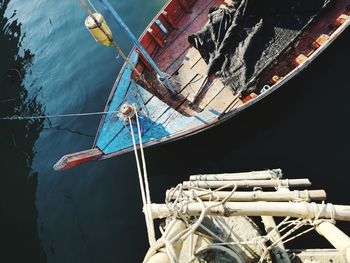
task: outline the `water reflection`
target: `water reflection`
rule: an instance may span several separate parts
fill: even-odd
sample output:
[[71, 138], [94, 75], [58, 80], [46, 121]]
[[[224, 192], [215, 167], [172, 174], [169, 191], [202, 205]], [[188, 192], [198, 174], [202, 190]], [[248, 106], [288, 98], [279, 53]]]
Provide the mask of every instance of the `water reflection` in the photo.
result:
[[[37, 228], [37, 211], [35, 205], [37, 181], [37, 173], [31, 169], [34, 153], [34, 145], [43, 127], [42, 121], [32, 121], [28, 122], [18, 121], [2, 121], [0, 125], [0, 144], [1, 148], [0, 163], [1, 170], [0, 175], [0, 219], [2, 228], [1, 233], [2, 243], [1, 262], [19, 262], [30, 259], [34, 262], [46, 262], [46, 257], [42, 251]], [[0, 4], [0, 41], [1, 45], [0, 54], [1, 59], [0, 70], [0, 116], [25, 115], [40, 114], [44, 111], [37, 98], [39, 90], [34, 97], [29, 97], [27, 91], [24, 87], [23, 81], [30, 67], [34, 56], [29, 50], [25, 50], [23, 55], [19, 55], [22, 38], [21, 24], [17, 21], [4, 16], [10, 0], [2, 0]], [[17, 14], [13, 13], [12, 18]]]

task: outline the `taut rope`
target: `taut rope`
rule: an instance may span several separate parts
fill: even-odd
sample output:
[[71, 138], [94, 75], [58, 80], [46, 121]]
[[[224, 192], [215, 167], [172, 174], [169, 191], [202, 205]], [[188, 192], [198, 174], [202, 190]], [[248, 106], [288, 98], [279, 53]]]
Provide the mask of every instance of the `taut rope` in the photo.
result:
[[138, 175], [141, 193], [144, 210], [148, 236], [150, 247], [156, 242], [154, 225], [152, 217], [151, 208], [151, 200], [149, 186], [146, 164], [143, 147], [141, 130], [139, 121], [139, 117], [137, 111], [135, 111], [135, 116], [139, 141], [139, 146], [141, 154], [142, 170], [141, 169], [140, 161], [137, 149], [134, 130], [133, 132], [132, 120], [130, 117], [128, 118], [131, 131], [131, 133], [136, 162], [137, 164]]
[[120, 112], [118, 111], [105, 111], [101, 112], [95, 112], [81, 113], [61, 114], [50, 115], [32, 116], [20, 116], [16, 115], [8, 117], [1, 117], [0, 120], [31, 120], [48, 119], [62, 117], [75, 117], [90, 116], [101, 115], [116, 114]]

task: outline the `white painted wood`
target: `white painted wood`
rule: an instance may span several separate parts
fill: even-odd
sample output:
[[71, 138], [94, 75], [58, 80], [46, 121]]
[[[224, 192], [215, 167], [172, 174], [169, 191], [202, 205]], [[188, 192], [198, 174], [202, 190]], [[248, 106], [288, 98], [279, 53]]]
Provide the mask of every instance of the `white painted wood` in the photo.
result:
[[[326, 192], [323, 190], [301, 190], [303, 191], [293, 190], [295, 191], [275, 192], [264, 192], [260, 191], [246, 192], [234, 192], [230, 198], [226, 201], [250, 202], [257, 201], [282, 202], [295, 201], [309, 201], [313, 200], [321, 201], [326, 199]], [[192, 191], [183, 191], [182, 194], [186, 195], [192, 198], [197, 197], [204, 201], [208, 201], [211, 197], [211, 200], [222, 200], [228, 197], [232, 193], [229, 191], [222, 191], [214, 192], [209, 194], [204, 191], [190, 190]], [[181, 192], [177, 191], [172, 195], [172, 199], [175, 199]]]
[[262, 187], [271, 188], [276, 187], [274, 188], [283, 187], [306, 187], [311, 185], [310, 179], [296, 179], [284, 180], [274, 179], [272, 180], [246, 180], [214, 181], [187, 181], [183, 182], [183, 189], [187, 189], [191, 187], [208, 188], [217, 188], [224, 187], [230, 185], [235, 185], [239, 188], [247, 188]]
[[[314, 219], [319, 213], [319, 218], [323, 218], [328, 219], [333, 217], [333, 219], [343, 221], [350, 221], [350, 206], [340, 205], [321, 204], [302, 202], [295, 203], [289, 202], [228, 202], [222, 205], [217, 202], [204, 202], [202, 203], [188, 203], [186, 206], [186, 212], [191, 216], [199, 216], [203, 209], [203, 205], [209, 207], [215, 204], [218, 205], [208, 210], [208, 215], [217, 216], [266, 216], [289, 217]], [[164, 218], [173, 214], [170, 207], [165, 204], [152, 204], [151, 207], [153, 218]], [[184, 208], [184, 204], [178, 207], [179, 211]]]
[[194, 175], [190, 176], [190, 181], [219, 181], [240, 180], [260, 180], [278, 178], [282, 178], [282, 170], [280, 169], [274, 169], [272, 170], [261, 171], [257, 171], [238, 173], [230, 173], [216, 174], [212, 174]]
[[333, 224], [329, 222], [326, 221], [321, 223], [316, 227], [317, 232], [321, 235], [325, 237], [338, 251], [346, 256], [347, 262], [350, 262], [350, 238]]

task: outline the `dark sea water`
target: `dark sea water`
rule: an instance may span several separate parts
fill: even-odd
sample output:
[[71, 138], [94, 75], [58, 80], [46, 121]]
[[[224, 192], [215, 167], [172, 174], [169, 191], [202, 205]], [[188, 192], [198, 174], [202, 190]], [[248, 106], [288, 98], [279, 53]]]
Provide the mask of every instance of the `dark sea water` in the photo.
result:
[[[51, 167], [64, 154], [90, 148], [99, 122], [99, 117], [61, 118], [43, 122], [0, 121], [0, 263], [30, 262], [37, 263], [140, 262], [148, 248], [134, 157], [129, 154], [101, 162], [91, 164], [61, 173], [54, 172]], [[281, 167], [288, 178], [311, 178], [314, 189], [323, 188], [327, 190], [329, 203], [350, 204], [349, 185], [350, 142], [349, 109], [350, 86], [348, 82], [350, 54], [349, 50], [350, 30], [347, 30], [311, 67], [264, 101], [235, 118], [216, 128], [182, 141], [146, 150], [153, 202], [163, 202], [165, 189], [186, 179], [192, 173], [207, 173], [236, 172]], [[0, 0], [0, 116], [53, 114], [101, 111], [122, 63], [113, 50], [96, 45], [83, 25], [86, 15], [77, 0], [64, 1], [22, 0]], [[112, 0], [113, 4], [133, 31], [138, 35], [166, 1]], [[293, 247], [316, 247], [329, 245], [315, 236], [308, 236], [304, 242], [294, 243]], [[105, 15], [125, 52], [132, 46], [114, 24], [109, 15]], [[350, 227], [340, 224], [345, 233], [350, 234]], [[105, 11], [95, 0], [97, 9]]]

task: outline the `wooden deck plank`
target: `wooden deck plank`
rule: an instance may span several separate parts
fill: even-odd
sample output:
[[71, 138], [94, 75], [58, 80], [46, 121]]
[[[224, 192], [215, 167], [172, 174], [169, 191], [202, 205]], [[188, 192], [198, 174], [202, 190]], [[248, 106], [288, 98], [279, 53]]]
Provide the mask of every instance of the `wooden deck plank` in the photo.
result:
[[191, 47], [188, 49], [175, 60], [165, 71], [166, 72], [170, 75], [172, 75], [181, 67], [183, 63], [191, 59], [194, 61], [198, 61], [201, 57], [201, 56], [198, 50], [193, 47]]
[[178, 86], [180, 91], [181, 94], [181, 92], [191, 81], [195, 79], [198, 74], [193, 70], [185, 65], [182, 65], [177, 72], [179, 74], [173, 75], [173, 78]]
[[148, 114], [146, 117], [153, 121], [157, 121], [157, 120], [164, 112], [170, 108], [170, 106], [169, 106], [163, 102], [158, 98], [155, 96], [154, 96], [146, 103], [145, 107], [147, 108]]
[[[197, 56], [197, 61], [193, 60], [189, 61], [189, 64], [190, 68], [198, 74], [202, 75], [203, 76], [207, 76], [208, 66], [204, 60], [200, 57], [199, 56], [199, 60]], [[188, 64], [185, 61], [184, 65]]]
[[204, 109], [208, 106], [211, 101], [224, 89], [224, 86], [220, 80], [216, 79], [215, 79], [211, 86], [209, 86], [207, 91], [203, 91], [204, 94], [200, 96], [197, 100], [196, 107], [197, 107], [203, 110]]
[[203, 86], [206, 82], [206, 75], [208, 67], [206, 63], [205, 63], [203, 59], [200, 59], [199, 61], [192, 66], [191, 71], [196, 73], [198, 77], [190, 82], [181, 93], [182, 94], [186, 92], [189, 90], [192, 92], [191, 97], [188, 99], [193, 103], [195, 99], [198, 94], [198, 93], [203, 87]]
[[[179, 85], [181, 90], [189, 83], [195, 79], [197, 74], [203, 75], [203, 72], [198, 71], [202, 68], [198, 67], [198, 66], [202, 66], [204, 65], [202, 63], [198, 64], [198, 62], [202, 59], [199, 53], [196, 49], [192, 48], [190, 48], [186, 54], [182, 64], [173, 74], [171, 74], [175, 80]], [[199, 65], [195, 67], [196, 63], [197, 64]]]
[[192, 47], [191, 47], [186, 51], [185, 56], [183, 62], [183, 64], [187, 64], [189, 67], [193, 68], [195, 64], [197, 64], [199, 60], [203, 59], [202, 58], [200, 53], [196, 48]]
[[170, 118], [165, 122], [161, 125], [169, 132], [172, 133], [181, 131], [185, 130], [189, 130], [196, 129], [196, 127], [200, 126], [207, 123], [212, 120], [218, 117], [220, 113], [210, 110], [206, 111], [204, 111], [195, 115], [191, 117], [181, 117], [174, 115], [173, 118]]
[[232, 111], [238, 108], [243, 105], [244, 105], [243, 101], [242, 100], [238, 98], [233, 104], [229, 106], [229, 108], [225, 111], [228, 112]]
[[213, 109], [217, 111], [222, 112], [227, 109], [230, 105], [236, 98], [237, 96], [234, 95], [230, 88], [226, 87], [223, 89], [222, 89], [220, 93], [208, 104], [207, 109]]

